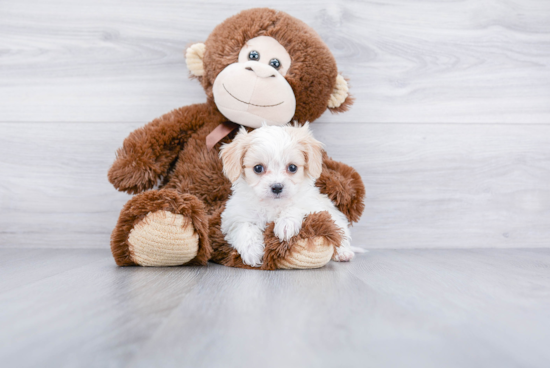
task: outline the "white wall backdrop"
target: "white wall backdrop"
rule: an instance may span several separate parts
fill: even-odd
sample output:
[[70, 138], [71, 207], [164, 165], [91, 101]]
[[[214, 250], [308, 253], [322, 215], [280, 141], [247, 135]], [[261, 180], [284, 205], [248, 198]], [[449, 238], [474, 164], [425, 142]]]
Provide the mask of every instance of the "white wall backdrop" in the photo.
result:
[[188, 79], [183, 50], [193, 42], [204, 41], [215, 25], [240, 10], [257, 6], [272, 6], [298, 17], [316, 29], [331, 48], [344, 75], [348, 77], [357, 103], [350, 112], [338, 115], [326, 114], [313, 125], [317, 137], [326, 143], [330, 155], [359, 169], [368, 193], [365, 215], [353, 231], [356, 245], [373, 248], [550, 247], [550, 0], [386, 1], [239, 1], [49, 0], [9, 0], [0, 2], [0, 247], [22, 247], [105, 248], [121, 207], [130, 197], [113, 189], [105, 178], [115, 152], [129, 132], [173, 108], [205, 100], [200, 84]]

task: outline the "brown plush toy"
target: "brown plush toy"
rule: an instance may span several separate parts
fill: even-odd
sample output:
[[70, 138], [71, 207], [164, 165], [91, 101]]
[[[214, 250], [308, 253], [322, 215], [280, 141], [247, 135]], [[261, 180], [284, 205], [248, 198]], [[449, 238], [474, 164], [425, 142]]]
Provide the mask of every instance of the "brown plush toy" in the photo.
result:
[[[219, 152], [220, 144], [231, 142], [239, 125], [255, 128], [266, 122], [271, 125], [284, 125], [291, 121], [302, 123], [315, 121], [327, 108], [334, 112], [345, 112], [352, 103], [345, 80], [338, 72], [334, 57], [315, 31], [302, 22], [282, 12], [263, 8], [243, 11], [217, 26], [204, 44], [194, 44], [187, 50], [186, 60], [192, 76], [200, 81], [207, 95], [206, 103], [181, 107], [132, 132], [125, 140], [108, 175], [110, 182], [119, 190], [136, 195], [124, 206], [111, 238], [111, 250], [118, 266], [142, 265], [148, 266], [204, 265], [210, 260], [227, 266], [251, 268], [242, 262], [238, 253], [226, 243], [220, 229], [220, 216], [231, 191], [231, 184], [223, 173]], [[341, 235], [327, 213], [315, 213], [307, 217], [299, 234], [287, 242], [281, 242], [273, 233], [273, 224], [268, 225], [264, 233], [265, 247], [262, 269], [321, 267], [330, 261]], [[351, 223], [359, 220], [364, 207], [364, 186], [358, 173], [349, 166], [332, 160], [325, 153], [323, 172], [316, 184], [335, 204]]]

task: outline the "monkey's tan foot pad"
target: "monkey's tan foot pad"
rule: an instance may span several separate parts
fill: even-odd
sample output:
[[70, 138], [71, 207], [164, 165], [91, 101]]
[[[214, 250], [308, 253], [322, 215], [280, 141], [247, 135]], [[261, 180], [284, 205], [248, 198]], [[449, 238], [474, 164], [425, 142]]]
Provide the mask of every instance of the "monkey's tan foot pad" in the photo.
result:
[[286, 258], [279, 260], [277, 264], [279, 268], [286, 269], [309, 269], [322, 267], [330, 261], [334, 252], [334, 248], [325, 237], [315, 237], [313, 238], [301, 240], [295, 243], [290, 254]]
[[176, 214], [166, 211], [151, 212], [131, 230], [128, 239], [129, 249], [133, 261], [137, 264], [143, 266], [173, 266], [182, 265], [190, 261], [197, 255], [199, 246], [199, 237], [189, 219], [180, 214]]

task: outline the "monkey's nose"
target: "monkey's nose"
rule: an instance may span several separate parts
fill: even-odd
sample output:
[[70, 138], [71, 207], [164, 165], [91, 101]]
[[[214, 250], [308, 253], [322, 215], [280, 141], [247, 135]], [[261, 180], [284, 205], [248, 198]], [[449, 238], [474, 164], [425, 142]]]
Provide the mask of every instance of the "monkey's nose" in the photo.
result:
[[271, 191], [275, 194], [280, 194], [283, 190], [284, 186], [282, 184], [278, 183], [271, 185]]
[[244, 69], [253, 71], [258, 77], [263, 78], [275, 77], [275, 73], [277, 73], [277, 72], [274, 68], [270, 66], [257, 61], [250, 61], [245, 64], [246, 65]]

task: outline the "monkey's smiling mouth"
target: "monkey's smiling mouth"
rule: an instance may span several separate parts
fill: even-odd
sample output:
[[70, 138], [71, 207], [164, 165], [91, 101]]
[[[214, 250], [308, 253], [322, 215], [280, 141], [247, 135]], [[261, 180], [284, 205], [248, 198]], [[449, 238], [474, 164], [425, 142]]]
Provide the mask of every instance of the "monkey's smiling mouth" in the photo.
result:
[[222, 84], [222, 85], [227, 93], [232, 97], [238, 101], [246, 104], [255, 106], [260, 107], [274, 107], [282, 104], [284, 101], [281, 102], [273, 105], [259, 105], [243, 101], [239, 99], [229, 92], [223, 83]]

